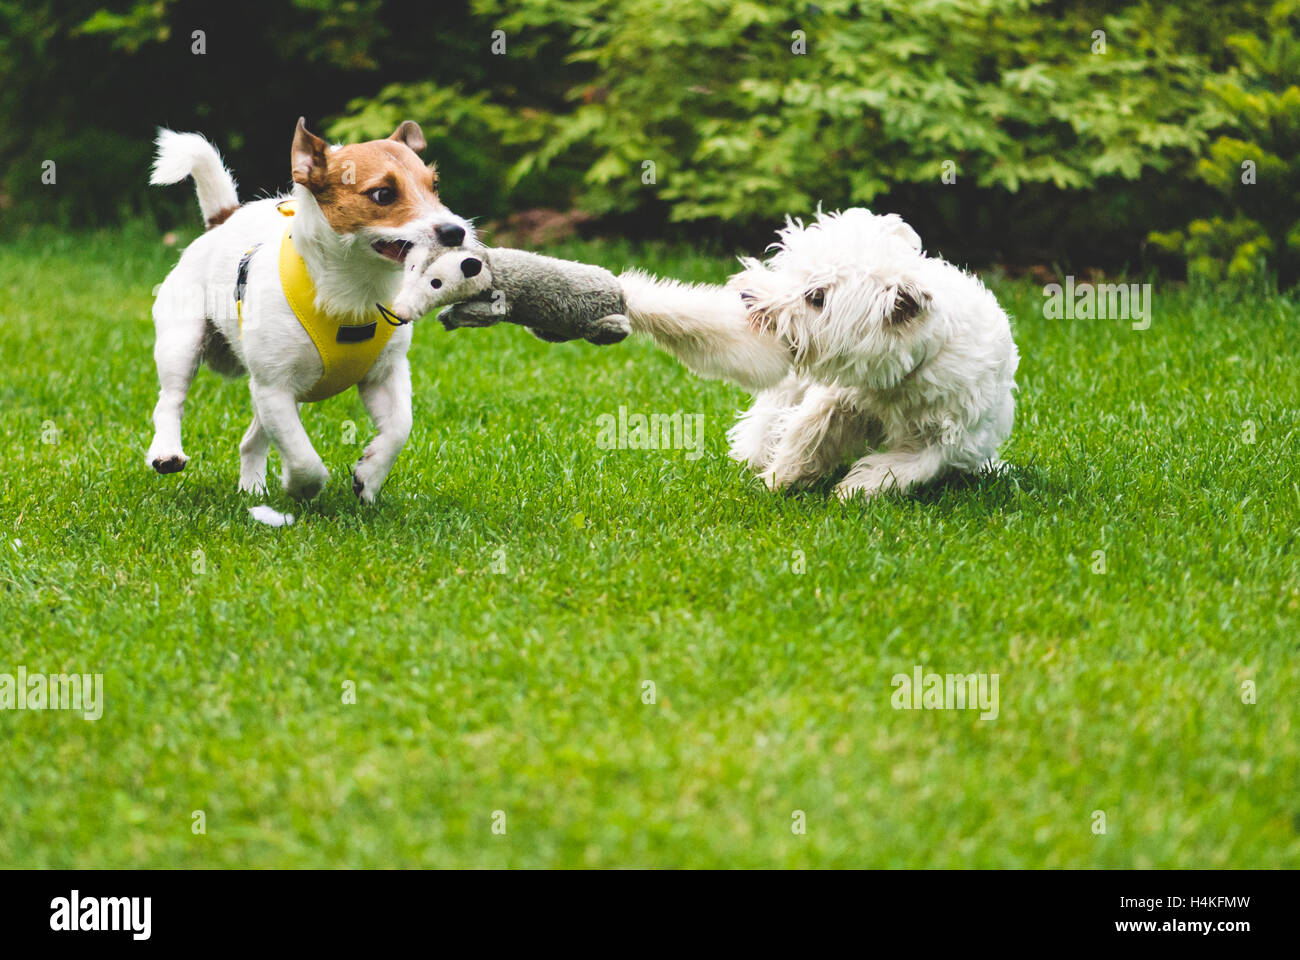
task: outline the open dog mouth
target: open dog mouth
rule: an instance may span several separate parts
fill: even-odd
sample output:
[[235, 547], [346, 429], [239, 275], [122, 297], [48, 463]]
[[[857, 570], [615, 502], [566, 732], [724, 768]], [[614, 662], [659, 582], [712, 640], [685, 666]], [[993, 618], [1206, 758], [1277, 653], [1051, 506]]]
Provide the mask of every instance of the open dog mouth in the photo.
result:
[[382, 256], [399, 263], [403, 262], [413, 245], [410, 241], [399, 240], [378, 240], [371, 244], [372, 248]]

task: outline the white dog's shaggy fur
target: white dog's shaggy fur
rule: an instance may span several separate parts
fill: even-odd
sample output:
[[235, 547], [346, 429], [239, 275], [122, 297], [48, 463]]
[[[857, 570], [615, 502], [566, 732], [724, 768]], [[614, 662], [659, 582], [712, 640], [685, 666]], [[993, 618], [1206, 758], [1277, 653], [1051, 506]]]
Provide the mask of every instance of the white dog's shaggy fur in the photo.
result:
[[997, 466], [997, 451], [1012, 429], [1018, 355], [1006, 314], [980, 281], [941, 259], [924, 256], [919, 236], [897, 215], [878, 216], [859, 208], [837, 213], [819, 213], [810, 225], [788, 220], [767, 262], [747, 258], [725, 287], [691, 286], [631, 271], [621, 276], [633, 330], [648, 334], [703, 377], [727, 379], [759, 394], [729, 433], [732, 456], [754, 468], [773, 490], [814, 481], [835, 472], [850, 456], [857, 458], [835, 489], [840, 498], [908, 490], [953, 471], [974, 472]]

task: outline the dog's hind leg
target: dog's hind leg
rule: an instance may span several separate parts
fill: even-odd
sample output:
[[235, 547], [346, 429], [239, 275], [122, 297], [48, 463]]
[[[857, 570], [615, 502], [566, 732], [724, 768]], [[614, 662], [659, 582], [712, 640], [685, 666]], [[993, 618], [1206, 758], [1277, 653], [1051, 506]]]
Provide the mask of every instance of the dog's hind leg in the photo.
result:
[[942, 446], [935, 444], [912, 450], [893, 450], [869, 454], [856, 462], [834, 490], [839, 499], [849, 499], [857, 494], [869, 499], [885, 491], [905, 493], [942, 475], [949, 467], [949, 460]]
[[182, 449], [181, 424], [186, 397], [201, 358], [206, 326], [201, 289], [185, 290], [181, 285], [164, 283], [153, 308], [156, 336], [154, 355], [160, 387], [159, 397], [153, 413], [154, 435], [145, 460], [160, 474], [176, 473], [184, 469], [188, 459]]
[[240, 443], [240, 477], [238, 490], [263, 496], [266, 491], [265, 479], [270, 440], [255, 411], [251, 422]]

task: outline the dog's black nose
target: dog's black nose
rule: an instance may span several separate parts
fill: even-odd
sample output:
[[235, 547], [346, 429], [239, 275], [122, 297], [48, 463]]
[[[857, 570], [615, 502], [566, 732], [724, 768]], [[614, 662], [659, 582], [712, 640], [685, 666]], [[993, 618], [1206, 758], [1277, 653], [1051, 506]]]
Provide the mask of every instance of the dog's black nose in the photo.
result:
[[459, 225], [451, 224], [443, 224], [435, 227], [435, 234], [440, 244], [449, 247], [455, 247], [461, 245], [465, 237], [465, 229]]
[[460, 268], [465, 278], [471, 278], [478, 275], [481, 271], [482, 267], [482, 261], [473, 257], [468, 257], [461, 262]]

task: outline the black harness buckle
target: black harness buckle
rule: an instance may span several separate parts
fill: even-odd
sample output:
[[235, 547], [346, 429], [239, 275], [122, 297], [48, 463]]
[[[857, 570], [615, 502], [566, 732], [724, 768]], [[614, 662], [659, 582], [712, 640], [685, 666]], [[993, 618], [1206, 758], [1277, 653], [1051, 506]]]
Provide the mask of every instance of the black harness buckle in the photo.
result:
[[242, 303], [247, 283], [247, 277], [250, 261], [252, 256], [261, 245], [259, 242], [249, 249], [240, 260], [238, 265], [235, 298], [238, 303]]
[[375, 335], [377, 327], [377, 322], [373, 322], [363, 325], [339, 325], [336, 336], [336, 342], [343, 343], [358, 343], [372, 339]]

